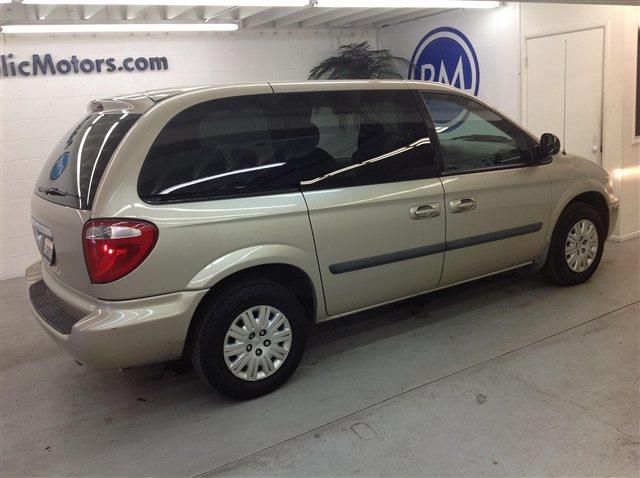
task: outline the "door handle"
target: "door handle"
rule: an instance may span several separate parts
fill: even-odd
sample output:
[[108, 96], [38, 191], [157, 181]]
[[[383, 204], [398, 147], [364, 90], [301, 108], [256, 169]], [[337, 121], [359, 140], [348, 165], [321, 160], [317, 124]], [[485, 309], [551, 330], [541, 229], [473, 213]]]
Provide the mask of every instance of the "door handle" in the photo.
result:
[[440, 206], [437, 202], [432, 204], [427, 204], [415, 206], [411, 207], [409, 211], [409, 216], [413, 219], [423, 219], [436, 217], [440, 215]]
[[450, 200], [450, 209], [452, 213], [459, 213], [463, 212], [472, 211], [477, 208], [477, 202], [475, 198], [459, 198], [461, 199]]

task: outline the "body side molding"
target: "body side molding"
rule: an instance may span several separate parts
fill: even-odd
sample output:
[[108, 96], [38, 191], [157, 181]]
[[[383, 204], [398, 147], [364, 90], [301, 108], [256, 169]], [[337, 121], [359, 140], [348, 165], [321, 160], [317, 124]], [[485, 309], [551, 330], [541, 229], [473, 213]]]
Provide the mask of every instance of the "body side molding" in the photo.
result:
[[337, 263], [329, 266], [330, 272], [334, 274], [340, 274], [377, 266], [393, 263], [439, 253], [463, 248], [509, 238], [528, 234], [540, 231], [544, 224], [541, 222], [531, 224], [484, 234], [431, 245], [374, 256]]

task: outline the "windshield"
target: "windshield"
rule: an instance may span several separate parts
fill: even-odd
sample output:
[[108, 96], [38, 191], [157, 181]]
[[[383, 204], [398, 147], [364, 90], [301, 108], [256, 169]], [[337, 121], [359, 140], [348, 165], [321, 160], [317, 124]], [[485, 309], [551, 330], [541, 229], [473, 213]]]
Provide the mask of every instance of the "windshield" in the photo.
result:
[[119, 113], [115, 114], [95, 113], [84, 118], [61, 140], [51, 153], [36, 182], [35, 193], [51, 202], [79, 209], [90, 209], [99, 183], [113, 153], [126, 133], [140, 116], [139, 114]]

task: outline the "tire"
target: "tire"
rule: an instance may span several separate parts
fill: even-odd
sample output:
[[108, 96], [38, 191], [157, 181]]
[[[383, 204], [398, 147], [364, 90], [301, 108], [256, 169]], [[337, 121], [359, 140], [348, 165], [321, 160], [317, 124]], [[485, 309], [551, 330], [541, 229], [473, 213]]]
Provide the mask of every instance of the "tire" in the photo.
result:
[[[601, 215], [593, 206], [583, 203], [575, 203], [569, 205], [562, 213], [558, 220], [551, 239], [549, 251], [542, 271], [543, 275], [551, 281], [559, 285], [566, 286], [576, 285], [584, 282], [591, 277], [599, 265], [602, 255], [606, 238], [606, 229], [604, 219]], [[589, 231], [590, 224], [594, 226], [597, 234], [597, 247], [588, 247], [592, 243], [587, 234], [580, 233], [580, 226], [585, 225]], [[575, 237], [582, 238], [579, 242], [580, 250], [574, 249]], [[570, 247], [572, 251], [577, 250], [576, 254], [569, 254], [565, 247]], [[578, 227], [578, 235], [572, 234], [572, 238], [568, 237], [574, 231], [574, 227]], [[587, 257], [592, 254], [589, 249], [594, 252], [593, 257]], [[570, 264], [574, 260], [578, 261]], [[582, 243], [587, 240], [586, 244]]]
[[[250, 399], [272, 392], [286, 382], [296, 369], [304, 352], [308, 325], [303, 308], [292, 292], [279, 284], [264, 280], [259, 280], [225, 289], [205, 303], [199, 312], [198, 321], [191, 347], [191, 359], [198, 375], [210, 386], [223, 395], [240, 400]], [[262, 314], [272, 319], [263, 320], [262, 324], [271, 324], [271, 328], [258, 326]], [[236, 328], [230, 331], [232, 324], [242, 329], [242, 341], [237, 339], [240, 331]], [[224, 347], [236, 355], [225, 357]], [[286, 338], [288, 329], [290, 337], [289, 342], [279, 340]], [[231, 369], [232, 364], [238, 368], [235, 374]], [[284, 314], [284, 319], [277, 317], [277, 313]], [[249, 332], [253, 333], [254, 337], [249, 338]], [[278, 328], [279, 321], [284, 324]], [[264, 336], [260, 335], [261, 331], [265, 332]]]

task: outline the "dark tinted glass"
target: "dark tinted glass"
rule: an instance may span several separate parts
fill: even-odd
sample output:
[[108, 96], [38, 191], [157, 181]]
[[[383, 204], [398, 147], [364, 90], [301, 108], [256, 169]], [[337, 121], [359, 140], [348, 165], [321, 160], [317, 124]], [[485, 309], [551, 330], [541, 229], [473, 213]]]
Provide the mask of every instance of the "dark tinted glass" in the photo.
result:
[[292, 138], [292, 146], [298, 162], [303, 187], [319, 189], [411, 180], [436, 176], [436, 170], [432, 146], [412, 91], [351, 91], [278, 94], [278, 100]]
[[112, 114], [101, 114], [95, 113], [84, 118], [61, 140], [50, 155], [37, 180], [35, 190], [36, 194], [53, 202], [78, 209], [90, 209], [99, 183], [113, 153], [126, 133], [140, 116], [126, 113]]
[[274, 95], [251, 95], [210, 101], [193, 106], [176, 115], [163, 129], [153, 144], [142, 168], [139, 180], [139, 192], [141, 197], [149, 202], [186, 201], [240, 195], [282, 192], [298, 187], [299, 179], [294, 161], [288, 159], [286, 131], [282, 117], [272, 103]]
[[445, 172], [460, 172], [489, 169], [500, 167], [527, 164], [531, 158], [526, 137], [522, 131], [511, 123], [473, 100], [453, 94], [423, 92], [422, 94], [426, 102], [436, 130], [440, 144], [444, 163], [443, 168]]

